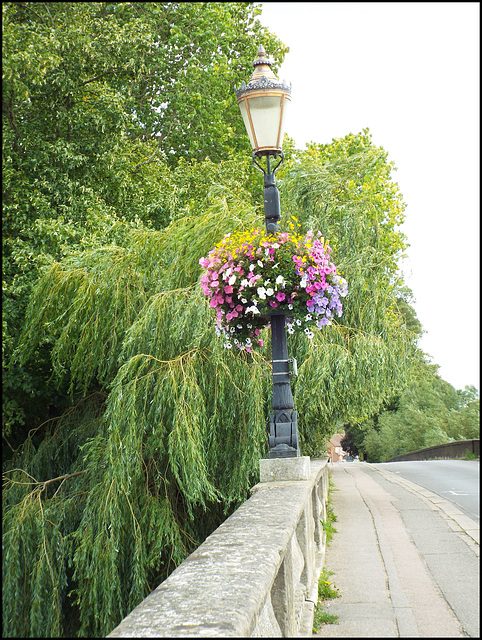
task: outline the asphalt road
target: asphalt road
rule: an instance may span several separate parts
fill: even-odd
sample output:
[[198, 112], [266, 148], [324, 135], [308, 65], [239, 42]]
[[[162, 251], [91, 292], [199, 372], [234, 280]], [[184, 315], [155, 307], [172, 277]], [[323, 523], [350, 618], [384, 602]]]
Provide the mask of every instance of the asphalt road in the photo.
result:
[[480, 495], [479, 474], [480, 464], [479, 460], [429, 460], [425, 461], [403, 461], [371, 464], [371, 466], [394, 473], [431, 491], [454, 504], [467, 516], [478, 522], [480, 517]]

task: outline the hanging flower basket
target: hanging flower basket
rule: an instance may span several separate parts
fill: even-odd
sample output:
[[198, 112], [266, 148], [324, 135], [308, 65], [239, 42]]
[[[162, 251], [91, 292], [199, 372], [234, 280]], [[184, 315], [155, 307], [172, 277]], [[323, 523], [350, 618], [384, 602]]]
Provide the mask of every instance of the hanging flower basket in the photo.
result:
[[259, 337], [262, 329], [270, 325], [270, 315], [285, 314], [288, 333], [303, 331], [310, 339], [314, 335], [313, 331], [331, 323], [332, 317], [342, 315], [341, 298], [347, 295], [347, 283], [338, 273], [336, 267], [330, 260], [331, 249], [318, 232], [318, 238], [310, 231], [306, 236], [285, 232], [273, 235], [260, 230], [227, 234], [218, 245], [199, 261], [204, 270], [201, 279], [201, 286], [209, 301], [210, 306], [217, 311], [217, 334], [225, 340], [224, 345], [228, 349], [234, 345], [249, 352], [255, 347], [264, 343]]

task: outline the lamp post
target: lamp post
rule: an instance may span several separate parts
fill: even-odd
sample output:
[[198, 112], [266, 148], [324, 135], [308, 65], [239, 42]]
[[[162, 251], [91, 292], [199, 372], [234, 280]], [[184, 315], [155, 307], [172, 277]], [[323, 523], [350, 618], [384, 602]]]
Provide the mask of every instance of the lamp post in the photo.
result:
[[[264, 174], [264, 208], [266, 229], [269, 234], [279, 233], [280, 209], [279, 191], [275, 183], [275, 172], [284, 160], [282, 149], [284, 117], [291, 98], [291, 87], [278, 80], [270, 68], [271, 63], [266, 57], [264, 49], [261, 45], [258, 50], [258, 58], [253, 62], [254, 72], [247, 85], [243, 82], [240, 88], [235, 90], [237, 100], [253, 150], [253, 165]], [[284, 313], [270, 313], [272, 337], [272, 360], [273, 390], [272, 407], [273, 411], [270, 415], [269, 438], [269, 458], [288, 458], [300, 456], [297, 426], [297, 413], [294, 409], [294, 403], [291, 389], [289, 364], [296, 361], [288, 358], [287, 339]], [[260, 163], [263, 157], [266, 162], [266, 170]], [[276, 163], [273, 167], [272, 160]]]

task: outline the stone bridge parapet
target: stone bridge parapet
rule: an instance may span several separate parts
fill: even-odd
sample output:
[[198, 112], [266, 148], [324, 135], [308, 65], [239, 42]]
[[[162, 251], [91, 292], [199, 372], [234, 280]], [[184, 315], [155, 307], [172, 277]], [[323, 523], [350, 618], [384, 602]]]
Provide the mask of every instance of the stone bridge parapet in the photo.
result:
[[318, 580], [324, 560], [325, 536], [322, 523], [326, 518], [326, 503], [328, 492], [328, 476], [327, 459], [300, 458], [260, 460], [261, 482], [251, 489], [252, 496], [230, 516], [163, 582], [143, 601], [109, 634], [108, 638], [137, 637], [311, 637], [314, 607], [317, 600]]

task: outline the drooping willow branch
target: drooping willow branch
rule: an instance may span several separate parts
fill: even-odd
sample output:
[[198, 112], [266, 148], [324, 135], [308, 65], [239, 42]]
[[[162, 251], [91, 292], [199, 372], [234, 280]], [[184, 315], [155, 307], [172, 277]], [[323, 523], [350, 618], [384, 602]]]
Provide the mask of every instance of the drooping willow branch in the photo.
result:
[[[84, 470], [77, 472], [69, 474], [65, 474], [61, 476], [44, 481], [37, 481], [24, 470], [16, 468], [8, 471], [4, 473], [5, 481], [12, 484], [28, 486], [33, 486], [38, 485], [36, 490], [40, 493], [45, 490], [47, 486], [53, 483], [58, 481], [62, 481], [61, 483], [62, 485], [65, 480], [82, 475], [88, 471]], [[14, 472], [21, 472], [32, 478], [33, 482], [22, 482], [5, 477], [7, 473], [12, 473]], [[57, 493], [59, 489], [55, 492]]]

